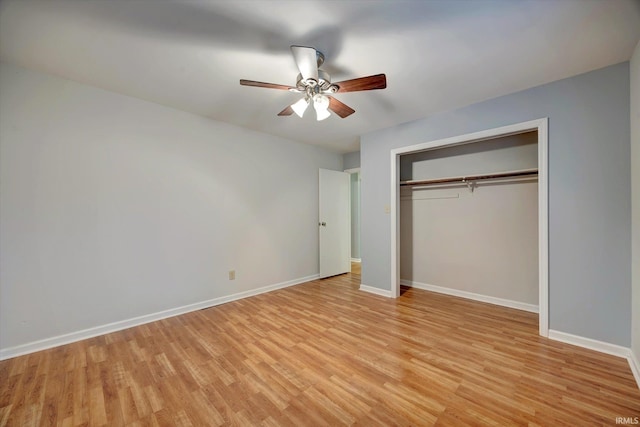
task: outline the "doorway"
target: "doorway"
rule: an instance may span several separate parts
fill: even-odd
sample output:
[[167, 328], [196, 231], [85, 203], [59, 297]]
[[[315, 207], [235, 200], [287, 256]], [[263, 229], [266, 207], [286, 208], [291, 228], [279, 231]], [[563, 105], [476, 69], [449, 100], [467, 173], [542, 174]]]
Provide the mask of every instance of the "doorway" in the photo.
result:
[[351, 227], [350, 235], [351, 245], [351, 272], [360, 275], [360, 265], [361, 261], [360, 248], [360, 218], [361, 214], [360, 205], [360, 197], [361, 179], [360, 168], [351, 168], [344, 171], [350, 174], [350, 203], [351, 211], [350, 215]]
[[533, 131], [537, 131], [538, 171], [538, 292], [539, 314], [539, 335], [548, 337], [548, 205], [548, 118], [531, 121], [444, 139], [414, 145], [391, 150], [391, 198], [390, 202], [391, 224], [391, 296], [398, 297], [400, 293], [400, 156], [438, 148], [451, 147], [458, 145], [469, 144], [499, 137], [503, 137]]

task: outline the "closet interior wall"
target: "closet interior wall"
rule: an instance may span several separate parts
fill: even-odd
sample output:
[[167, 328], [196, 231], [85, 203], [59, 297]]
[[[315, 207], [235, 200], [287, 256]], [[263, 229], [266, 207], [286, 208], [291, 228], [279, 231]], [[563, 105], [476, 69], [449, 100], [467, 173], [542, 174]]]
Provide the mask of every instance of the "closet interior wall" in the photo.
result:
[[[402, 285], [428, 289], [438, 288], [449, 290], [454, 294], [467, 294], [514, 302], [513, 306], [522, 305], [538, 307], [538, 193], [537, 176], [471, 182], [471, 189], [466, 182], [420, 186], [402, 186], [400, 194], [400, 272]], [[405, 155], [400, 158], [400, 181], [428, 180], [448, 177], [478, 175], [537, 168], [537, 131]]]

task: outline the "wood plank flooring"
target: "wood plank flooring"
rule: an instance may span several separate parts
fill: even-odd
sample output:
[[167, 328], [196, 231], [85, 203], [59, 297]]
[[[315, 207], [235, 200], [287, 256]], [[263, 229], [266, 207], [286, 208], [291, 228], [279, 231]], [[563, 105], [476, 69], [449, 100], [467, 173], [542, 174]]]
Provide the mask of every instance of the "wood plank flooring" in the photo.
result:
[[406, 290], [397, 301], [358, 291], [359, 275], [351, 274], [315, 281], [64, 346], [0, 362], [0, 426], [58, 425], [63, 426], [223, 426], [322, 426], [347, 425], [378, 426], [406, 425], [419, 426], [507, 425], [556, 426], [616, 425], [616, 417], [640, 417], [640, 394], [626, 360], [541, 338], [537, 334], [537, 315], [418, 290]]

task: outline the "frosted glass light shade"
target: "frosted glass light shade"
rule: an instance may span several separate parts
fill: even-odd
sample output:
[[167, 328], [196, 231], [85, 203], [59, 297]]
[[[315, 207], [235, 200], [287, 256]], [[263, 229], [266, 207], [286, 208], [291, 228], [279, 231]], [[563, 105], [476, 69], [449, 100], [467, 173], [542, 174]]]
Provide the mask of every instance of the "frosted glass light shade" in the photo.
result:
[[302, 119], [303, 115], [309, 104], [309, 100], [305, 98], [303, 98], [291, 105], [292, 108], [297, 115]]
[[330, 112], [327, 110], [316, 110], [317, 118], [318, 121], [321, 121], [329, 117], [330, 116]]
[[317, 95], [313, 97], [314, 105], [314, 109], [316, 110], [317, 120], [320, 121], [325, 119], [329, 117], [330, 113], [328, 109], [329, 105], [329, 99], [325, 96], [321, 95]]

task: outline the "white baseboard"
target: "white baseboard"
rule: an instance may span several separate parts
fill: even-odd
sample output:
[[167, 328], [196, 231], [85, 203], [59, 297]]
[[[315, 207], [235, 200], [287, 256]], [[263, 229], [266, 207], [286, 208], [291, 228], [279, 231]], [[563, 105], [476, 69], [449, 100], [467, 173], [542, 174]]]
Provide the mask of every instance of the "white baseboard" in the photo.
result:
[[554, 340], [600, 352], [627, 359], [638, 388], [640, 388], [640, 365], [638, 361], [630, 348], [625, 347], [592, 339], [554, 330], [549, 330], [548, 338]]
[[318, 279], [319, 274], [309, 276], [255, 289], [221, 297], [141, 316], [125, 320], [115, 322], [70, 333], [48, 338], [0, 350], [0, 360], [3, 360], [51, 348], [110, 333], [159, 320], [218, 305], [276, 290]]
[[363, 291], [377, 295], [382, 296], [389, 298], [393, 297], [390, 290], [385, 290], [375, 287], [369, 286], [362, 284], [361, 283], [359, 288], [362, 292]]
[[359, 258], [351, 258], [351, 262], [361, 263], [361, 259]]
[[536, 313], [540, 312], [537, 305], [536, 305], [484, 295], [460, 290], [437, 286], [403, 279], [400, 281], [401, 285], [429, 291], [444, 294], [497, 305], [521, 310]]
[[636, 356], [633, 352], [634, 351], [630, 351], [629, 354], [628, 359], [630, 367], [635, 379], [638, 386], [640, 389], [640, 364]]
[[592, 339], [550, 329], [548, 337], [550, 339], [574, 345], [612, 355], [629, 359], [630, 349], [625, 347]]
[[549, 330], [548, 338], [554, 340], [600, 352], [627, 359], [631, 370], [637, 385], [640, 389], [640, 365], [630, 348], [625, 347], [592, 339], [554, 330]]

